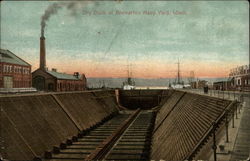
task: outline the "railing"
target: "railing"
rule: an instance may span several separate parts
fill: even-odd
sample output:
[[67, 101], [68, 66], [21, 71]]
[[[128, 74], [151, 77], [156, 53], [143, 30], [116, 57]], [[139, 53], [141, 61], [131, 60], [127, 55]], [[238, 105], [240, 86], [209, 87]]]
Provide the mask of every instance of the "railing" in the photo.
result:
[[228, 128], [230, 120], [232, 123], [232, 128], [234, 128], [234, 122], [235, 122], [234, 118], [238, 119], [238, 113], [240, 113], [242, 106], [243, 101], [244, 103], [244, 97], [249, 96], [250, 92], [230, 91], [210, 90], [206, 94], [203, 89], [181, 89], [182, 91], [186, 91], [186, 92], [209, 96], [227, 100], [231, 100], [232, 102], [223, 112], [219, 118], [214, 122], [213, 126], [211, 126], [207, 133], [203, 136], [203, 138], [197, 146], [190, 154], [186, 159], [188, 160], [192, 160], [195, 156], [197, 152], [202, 146], [209, 138], [211, 135], [213, 138], [213, 144], [214, 160], [216, 161], [216, 147], [217, 149], [216, 141], [215, 136], [216, 138], [216, 131], [219, 127], [221, 123], [225, 121], [226, 131], [226, 142], [228, 142]]
[[0, 93], [19, 93], [32, 92], [36, 92], [38, 91], [34, 88], [0, 88]]
[[[208, 139], [209, 141], [209, 137], [212, 136], [213, 136], [213, 147], [212, 147], [214, 151], [214, 160], [216, 161], [216, 147], [217, 149], [216, 142], [216, 138], [215, 140], [216, 135], [215, 134], [218, 127], [219, 129], [220, 124], [225, 120], [227, 120], [229, 112], [230, 113], [234, 113], [235, 109], [237, 112], [237, 101], [232, 101], [228, 106], [223, 112], [220, 116], [220, 117], [216, 119], [213, 123], [213, 125], [209, 128], [200, 141], [196, 146], [190, 153], [186, 159], [187, 160], [192, 160], [195, 156], [199, 150]], [[234, 115], [231, 116], [234, 117]]]
[[242, 102], [243, 102], [244, 98], [244, 96], [250, 96], [250, 92], [231, 91], [212, 90], [208, 90], [208, 93], [205, 93], [203, 89], [177, 89], [179, 90], [188, 92], [193, 93], [205, 95], [214, 97], [223, 98], [221, 99], [236, 100]]

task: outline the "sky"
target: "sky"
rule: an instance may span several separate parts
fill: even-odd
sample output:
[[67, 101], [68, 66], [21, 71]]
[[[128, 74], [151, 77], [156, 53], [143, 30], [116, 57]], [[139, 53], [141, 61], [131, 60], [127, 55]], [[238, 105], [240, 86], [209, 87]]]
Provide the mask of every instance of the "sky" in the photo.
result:
[[[241, 65], [249, 64], [249, 7], [247, 1], [184, 1], [179, 2], [175, 1], [150, 1], [146, 2], [138, 1], [125, 1], [83, 2], [77, 1], [78, 5], [72, 9], [68, 7], [63, 7], [50, 17], [45, 28], [46, 48], [46, 61], [48, 69], [55, 68], [60, 72], [72, 73], [77, 71], [81, 73], [85, 73], [86, 77], [127, 77], [128, 64], [133, 77], [142, 78], [174, 78], [177, 74], [177, 66], [178, 58], [180, 61], [181, 77], [189, 77], [191, 71], [194, 71], [195, 77], [205, 77], [210, 78], [223, 77], [227, 77], [231, 68]], [[44, 14], [46, 9], [54, 3], [61, 3], [56, 1], [1, 1], [1, 48], [8, 49], [31, 64], [33, 71], [37, 69], [39, 65], [39, 45], [41, 30], [41, 18]]]

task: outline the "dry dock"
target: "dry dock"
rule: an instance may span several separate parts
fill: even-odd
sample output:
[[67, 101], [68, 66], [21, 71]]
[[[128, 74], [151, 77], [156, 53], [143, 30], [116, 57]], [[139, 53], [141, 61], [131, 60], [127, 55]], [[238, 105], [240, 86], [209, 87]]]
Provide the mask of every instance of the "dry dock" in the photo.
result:
[[[216, 154], [216, 149], [220, 138], [226, 134], [229, 121], [234, 117], [240, 102], [182, 91], [166, 90], [142, 90], [120, 91], [108, 90], [105, 91], [69, 92], [63, 93], [53, 93], [0, 97], [1, 109], [1, 136], [3, 140], [1, 144], [2, 149], [1, 154], [3, 158], [10, 160], [42, 160], [46, 161], [75, 160], [148, 160], [152, 159], [157, 160], [177, 160], [208, 159], [212, 154]], [[239, 129], [238, 140], [245, 135]], [[236, 140], [235, 148], [239, 147]], [[242, 127], [249, 125], [244, 124]]]

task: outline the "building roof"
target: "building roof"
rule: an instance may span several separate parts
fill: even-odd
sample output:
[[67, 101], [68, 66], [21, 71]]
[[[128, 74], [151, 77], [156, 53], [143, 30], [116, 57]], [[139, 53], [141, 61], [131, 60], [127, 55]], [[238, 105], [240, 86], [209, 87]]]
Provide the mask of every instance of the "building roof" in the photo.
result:
[[233, 78], [221, 78], [220, 80], [212, 82], [215, 83], [213, 84], [218, 83], [229, 82], [233, 80]]
[[64, 79], [69, 80], [80, 80], [80, 78], [78, 78], [73, 75], [68, 74], [64, 73], [60, 73], [55, 71], [51, 71], [47, 70], [46, 72], [54, 77], [58, 79], [62, 79], [66, 80]]
[[30, 66], [30, 64], [25, 61], [17, 56], [15, 54], [8, 50], [0, 49], [0, 62], [2, 62], [14, 64], [23, 65]]

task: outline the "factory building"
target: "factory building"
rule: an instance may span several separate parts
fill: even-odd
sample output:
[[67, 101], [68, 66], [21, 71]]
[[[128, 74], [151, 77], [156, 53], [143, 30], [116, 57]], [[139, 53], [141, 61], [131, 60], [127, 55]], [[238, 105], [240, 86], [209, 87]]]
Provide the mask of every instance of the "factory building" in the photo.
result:
[[49, 70], [46, 66], [46, 55], [45, 42], [45, 38], [43, 35], [40, 39], [40, 67], [32, 73], [32, 83], [35, 88], [40, 91], [81, 91], [86, 90], [86, 85], [87, 83], [86, 78], [84, 74], [79, 75], [78, 71], [71, 75], [70, 74], [62, 73], [59, 72], [55, 69]]
[[15, 54], [8, 50], [0, 49], [0, 88], [2, 89], [1, 92], [4, 89], [25, 88], [30, 88], [31, 86], [31, 65], [22, 59], [15, 55]]

